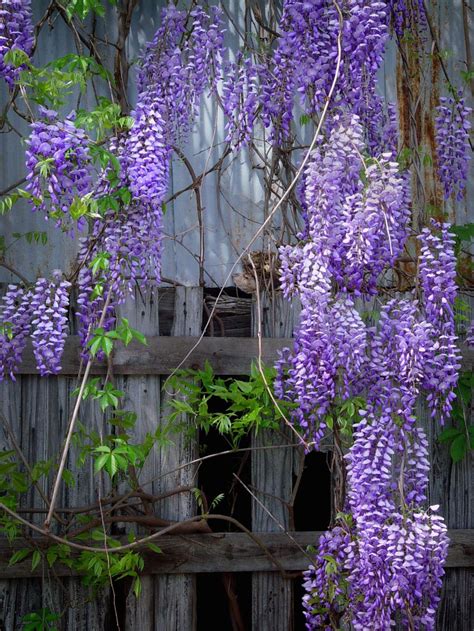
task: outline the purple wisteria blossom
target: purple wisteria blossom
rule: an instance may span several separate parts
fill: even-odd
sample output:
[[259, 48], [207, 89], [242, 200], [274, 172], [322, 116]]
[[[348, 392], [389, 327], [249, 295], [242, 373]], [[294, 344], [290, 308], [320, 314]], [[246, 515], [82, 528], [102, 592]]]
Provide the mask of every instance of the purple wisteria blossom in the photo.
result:
[[14, 375], [21, 360], [22, 356], [30, 330], [33, 311], [31, 302], [32, 294], [20, 286], [13, 285], [9, 285], [7, 290], [0, 302], [0, 381], [10, 378], [15, 380]]
[[385, 41], [388, 35], [388, 15], [386, 2], [374, 0], [351, 0], [344, 8], [344, 17], [341, 21], [336, 5], [329, 0], [318, 0], [311, 2], [300, 0], [285, 0], [279, 29], [281, 34], [270, 70], [262, 87], [263, 120], [267, 126], [272, 125], [275, 140], [280, 143], [289, 136], [295, 95], [299, 95], [307, 113], [318, 112], [327, 98], [335, 73], [335, 65], [338, 54], [337, 40], [342, 27], [341, 43], [343, 54], [341, 71], [333, 99], [334, 107], [347, 107], [361, 116], [368, 105], [368, 97], [375, 89], [375, 77], [382, 60]]
[[223, 88], [222, 101], [224, 112], [227, 118], [226, 127], [227, 132], [226, 141], [230, 142], [232, 151], [236, 151], [249, 142], [254, 126], [258, 108], [260, 91], [259, 80], [259, 68], [253, 64], [251, 58], [244, 58], [239, 52], [236, 62], [228, 64], [225, 70], [225, 78]]
[[464, 197], [465, 186], [468, 174], [468, 167], [470, 159], [469, 132], [471, 127], [470, 118], [473, 110], [466, 105], [464, 100], [459, 94], [456, 99], [452, 97], [441, 97], [435, 121], [437, 150], [437, 171], [444, 189], [444, 195], [447, 200], [454, 193], [458, 201]]
[[395, 412], [411, 427], [414, 421], [413, 413], [416, 401], [426, 377], [427, 362], [432, 362], [435, 355], [435, 328], [423, 316], [416, 300], [393, 299], [382, 307], [378, 327], [371, 343], [370, 358], [370, 370], [367, 386], [367, 397], [375, 405], [383, 407], [392, 406]]
[[423, 31], [427, 25], [426, 12], [423, 0], [388, 0], [387, 3], [391, 13], [393, 27], [396, 34], [399, 38], [403, 37], [406, 31], [415, 27]]
[[448, 546], [446, 527], [436, 512], [437, 506], [424, 510], [428, 469], [428, 443], [421, 429], [405, 432], [395, 421], [389, 408], [381, 412], [371, 408], [362, 413], [362, 419], [355, 428], [353, 445], [348, 454], [348, 481], [347, 512], [338, 518], [339, 524], [321, 538], [314, 564], [306, 573], [304, 607], [309, 630], [338, 628], [341, 622], [360, 631], [367, 629], [382, 631], [391, 628], [396, 618], [415, 628], [433, 629]]
[[331, 623], [338, 623], [346, 611], [345, 604], [348, 598], [348, 585], [347, 550], [352, 550], [353, 544], [350, 529], [345, 525], [335, 527], [321, 535], [318, 544], [318, 552], [314, 562], [304, 574], [304, 581], [303, 585], [306, 593], [303, 598], [303, 609], [307, 629], [332, 629]]
[[423, 294], [423, 301], [426, 319], [433, 328], [433, 356], [431, 361], [427, 363], [424, 387], [428, 392], [427, 399], [433, 416], [439, 413], [442, 422], [449, 417], [455, 395], [454, 390], [457, 384], [461, 356], [457, 344], [457, 337], [455, 332], [454, 305], [457, 290], [456, 281], [456, 257], [454, 251], [454, 237], [449, 231], [450, 225], [446, 223], [441, 225], [435, 225], [433, 231], [426, 227], [419, 238], [421, 247], [419, 269], [419, 276]]
[[130, 188], [135, 198], [146, 203], [161, 204], [164, 200], [168, 185], [170, 162], [172, 149], [166, 136], [166, 113], [159, 100], [146, 92], [141, 95], [141, 99], [132, 115], [135, 121], [126, 142], [126, 148], [129, 158], [126, 166], [130, 182]]
[[[356, 394], [356, 383], [363, 379], [363, 366], [367, 358], [366, 327], [356, 309], [350, 294], [375, 293], [378, 278], [385, 267], [392, 265], [402, 250], [407, 233], [408, 211], [406, 182], [387, 154], [366, 167], [363, 157], [363, 130], [356, 116], [334, 128], [327, 145], [316, 150], [305, 172], [305, 228], [301, 236], [305, 240], [295, 246], [286, 246], [280, 249], [282, 289], [287, 297], [296, 294], [301, 298], [302, 312], [293, 350], [285, 352], [278, 366], [277, 393], [299, 404], [293, 416], [310, 439], [318, 444], [324, 429], [323, 418], [337, 394], [347, 398]], [[365, 169], [365, 178], [360, 176]]]
[[[305, 174], [306, 232], [317, 251], [328, 258], [329, 272], [342, 291], [369, 292], [374, 291], [378, 277], [385, 266], [392, 265], [402, 250], [406, 239], [409, 212], [407, 179], [401, 174], [391, 154], [382, 154], [367, 164], [362, 155], [364, 150], [363, 129], [358, 118], [354, 116], [346, 120], [342, 119], [333, 130], [326, 146], [318, 148], [314, 153]], [[365, 177], [359, 177], [362, 170]]]
[[0, 4], [0, 77], [3, 77], [11, 89], [13, 87], [16, 79], [21, 68], [16, 68], [5, 62], [5, 55], [11, 51], [17, 50], [22, 51], [29, 57], [32, 52], [34, 42], [34, 38], [31, 7], [31, 0], [3, 0]]
[[[162, 237], [162, 201], [166, 191], [166, 182], [161, 171], [161, 193], [156, 193], [160, 182], [155, 182], [155, 194], [149, 193], [144, 189], [141, 197], [132, 198], [126, 208], [112, 209], [108, 210], [103, 218], [95, 221], [88, 237], [82, 240], [78, 259], [85, 262], [80, 271], [78, 281], [78, 317], [80, 325], [79, 332], [85, 357], [88, 356], [87, 345], [91, 332], [98, 326], [107, 298], [109, 303], [105, 311], [103, 326], [108, 331], [115, 322], [114, 309], [132, 295], [135, 286], [138, 282], [142, 287], [153, 281], [159, 282], [160, 272]], [[112, 192], [115, 186], [123, 189], [131, 188], [130, 175], [134, 171], [130, 167], [130, 156], [127, 152], [127, 137], [112, 140], [109, 149], [117, 158], [121, 167], [118, 184], [109, 185], [106, 171], [97, 189], [104, 194]], [[93, 262], [98, 256], [103, 256], [104, 264], [94, 272], [92, 268]]]
[[42, 376], [57, 374], [61, 368], [60, 364], [68, 329], [68, 312], [70, 283], [62, 278], [62, 273], [58, 270], [53, 273], [52, 281], [42, 278], [37, 279], [31, 298], [31, 307], [33, 315], [32, 324], [32, 338], [34, 355], [37, 362], [37, 368]]
[[221, 74], [223, 43], [223, 31], [220, 8], [212, 7], [209, 14], [199, 7], [195, 7], [190, 13], [177, 10], [171, 3], [162, 13], [162, 24], [156, 33], [152, 41], [147, 44], [141, 62], [138, 78], [138, 87], [139, 93], [137, 101], [139, 106], [143, 98], [155, 101], [162, 114], [164, 127], [163, 133], [168, 143], [172, 144], [189, 131], [199, 108], [200, 98], [208, 88], [213, 93], [216, 89], [216, 83]]
[[[162, 235], [162, 207], [167, 194], [172, 149], [191, 131], [204, 91], [215, 93], [222, 62], [223, 33], [220, 10], [214, 6], [208, 13], [196, 6], [191, 12], [179, 11], [171, 4], [162, 13], [162, 24], [143, 54], [138, 75], [138, 95], [136, 107], [131, 113], [134, 123], [128, 133], [111, 141], [110, 150], [117, 158], [120, 166], [119, 182], [111, 185], [107, 178], [107, 169], [96, 190], [103, 195], [111, 195], [118, 189], [131, 191], [130, 201], [106, 212], [104, 217], [94, 223], [90, 234], [82, 243], [79, 259], [84, 262], [79, 275], [78, 315], [84, 357], [88, 356], [87, 345], [91, 332], [97, 327], [105, 308], [103, 327], [107, 330], [113, 326], [115, 319], [114, 310], [129, 296], [138, 282], [142, 287], [152, 281], [159, 282]], [[100, 255], [106, 263], [95, 273], [92, 269], [93, 261]]]
[[[57, 225], [69, 229], [71, 205], [90, 191], [92, 183], [92, 163], [89, 147], [89, 140], [84, 131], [74, 125], [75, 116], [74, 111], [62, 120], [57, 112], [40, 107], [40, 119], [32, 124], [30, 136], [27, 141], [26, 159], [27, 177], [27, 189], [36, 199], [32, 201], [33, 210], [40, 210], [55, 220]], [[78, 220], [78, 228], [85, 226], [85, 220]]]

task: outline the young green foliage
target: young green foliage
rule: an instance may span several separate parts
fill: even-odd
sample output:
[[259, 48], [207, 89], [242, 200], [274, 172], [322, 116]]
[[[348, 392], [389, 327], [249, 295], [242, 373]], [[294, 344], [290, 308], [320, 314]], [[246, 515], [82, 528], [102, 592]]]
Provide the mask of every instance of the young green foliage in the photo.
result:
[[[211, 366], [207, 361], [203, 370], [190, 370], [179, 371], [166, 383], [175, 392], [170, 404], [173, 410], [169, 417], [170, 424], [180, 427], [180, 414], [186, 414], [193, 420], [194, 426], [207, 432], [213, 427], [221, 434], [227, 436], [233, 445], [237, 446], [241, 438], [253, 430], [258, 431], [264, 428], [271, 429], [279, 429], [284, 415], [286, 416], [291, 408], [291, 404], [285, 401], [278, 401], [276, 406], [272, 394], [276, 371], [269, 367], [263, 367], [263, 375], [253, 363], [248, 380], [216, 377]], [[226, 411], [211, 411], [217, 406]]]

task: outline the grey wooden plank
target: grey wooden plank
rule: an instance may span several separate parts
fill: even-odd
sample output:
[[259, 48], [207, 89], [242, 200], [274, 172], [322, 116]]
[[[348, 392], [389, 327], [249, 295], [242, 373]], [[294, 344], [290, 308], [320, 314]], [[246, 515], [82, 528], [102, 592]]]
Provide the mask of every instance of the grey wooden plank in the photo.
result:
[[[252, 437], [252, 445], [256, 450], [252, 452], [251, 463], [251, 472], [252, 486], [256, 497], [252, 501], [252, 529], [257, 531], [278, 532], [288, 528], [290, 524], [288, 506], [293, 491], [293, 465], [295, 454], [293, 449], [263, 450], [258, 448], [281, 443], [285, 436], [289, 443], [295, 438], [289, 435], [288, 428], [283, 427], [281, 436], [272, 431], [261, 431]], [[276, 573], [254, 571], [252, 578], [252, 630], [257, 631], [287, 631], [292, 628], [293, 612], [293, 596], [292, 581]], [[273, 338], [287, 338], [293, 334], [297, 311], [279, 292], [272, 295], [262, 292], [259, 306], [256, 302], [253, 314], [253, 333], [257, 336], [260, 330], [263, 336]]]
[[[181, 573], [177, 577], [169, 574], [160, 577], [155, 583], [154, 622], [156, 631], [169, 631], [194, 630], [197, 624], [196, 611], [196, 579], [194, 575]], [[174, 321], [171, 333], [173, 342], [175, 336], [195, 336], [200, 333], [202, 324], [203, 298], [202, 288], [177, 287], [175, 297]], [[174, 470], [185, 462], [195, 459], [197, 455], [197, 443], [181, 432], [170, 436], [173, 445], [162, 450], [162, 470]], [[162, 503], [162, 517], [174, 520], [181, 520], [195, 515], [196, 507], [193, 495], [189, 493], [180, 493], [169, 498]], [[160, 492], [168, 491], [181, 486], [196, 486], [197, 468], [189, 466], [161, 479]], [[174, 395], [165, 386], [162, 401], [162, 423], [166, 423], [168, 408], [168, 398]], [[182, 416], [181, 422], [186, 424], [186, 417]]]
[[[119, 375], [116, 380], [118, 388], [125, 392], [124, 407], [137, 413], [137, 423], [132, 433], [132, 442], [142, 442], [148, 432], [153, 434], [160, 423], [161, 382], [159, 375], [139, 374]], [[119, 316], [128, 318], [131, 326], [139, 330], [147, 336], [158, 335], [160, 331], [159, 298], [155, 287], [143, 292], [137, 289], [133, 300], [129, 299], [120, 309]], [[131, 588], [126, 596], [126, 608], [124, 626], [125, 630], [143, 629], [148, 630], [154, 629], [154, 619], [155, 579], [148, 576], [141, 581], [141, 593], [138, 601]], [[156, 448], [151, 451], [141, 472], [138, 482], [154, 477], [159, 473], [161, 464], [161, 452]], [[149, 529], [139, 528], [126, 524], [124, 530], [137, 532], [141, 535], [149, 533]], [[151, 493], [156, 491], [156, 485], [152, 483], [149, 489]], [[153, 509], [144, 505], [144, 511]], [[114, 360], [114, 374], [117, 373]], [[123, 491], [129, 490], [125, 487]]]
[[[143, 581], [150, 575], [161, 574], [181, 574], [219, 572], [261, 572], [278, 574], [280, 567], [289, 572], [297, 572], [306, 570], [311, 560], [304, 552], [308, 546], [316, 546], [322, 532], [291, 532], [291, 538], [283, 532], [254, 532], [257, 542], [244, 533], [215, 533], [180, 535], [165, 535], [157, 539], [156, 544], [162, 549], [162, 554], [157, 555], [144, 548], [145, 565]], [[451, 572], [464, 568], [467, 576], [474, 566], [474, 530], [460, 530], [449, 530], [450, 544], [446, 567]], [[0, 540], [0, 578], [2, 582], [12, 578], [40, 576], [43, 570], [39, 567], [32, 571], [30, 559], [25, 560], [13, 566], [8, 566], [8, 560], [13, 552], [24, 544], [11, 547], [6, 540]], [[57, 566], [56, 570], [58, 577], [71, 576], [71, 570], [64, 566]], [[38, 538], [39, 547], [47, 547], [50, 543], [44, 538]], [[147, 601], [140, 600], [132, 606], [145, 609]], [[123, 543], [127, 542], [127, 538], [122, 538]]]
[[[258, 343], [255, 337], [205, 337], [201, 340], [195, 335], [173, 337], [148, 335], [146, 347], [134, 341], [126, 348], [118, 348], [113, 356], [114, 374], [145, 375], [169, 375], [179, 364], [183, 368], [203, 368], [206, 360], [212, 365], [216, 374], [227, 375], [241, 375], [249, 373], [251, 361], [258, 357]], [[76, 375], [78, 371], [80, 351], [79, 342], [77, 336], [70, 336], [67, 340], [62, 362], [62, 375]], [[278, 358], [278, 351], [285, 347], [291, 346], [293, 342], [292, 338], [285, 337], [281, 339], [264, 338], [262, 342], [262, 359], [265, 364], [272, 365]], [[29, 346], [25, 352], [24, 360], [19, 369], [19, 374], [37, 374], [37, 369]], [[462, 346], [462, 370], [474, 370], [474, 350]], [[97, 362], [92, 369], [91, 374], [105, 374], [108, 367], [103, 363]]]
[[[15, 630], [21, 628], [21, 618], [35, 606], [41, 607], [41, 582], [37, 580], [20, 580], [8, 577], [3, 577], [0, 581], [0, 628]], [[22, 384], [20, 378], [14, 383], [0, 383], [0, 410], [7, 420], [15, 435], [17, 441], [24, 450], [26, 443], [21, 444], [20, 431], [22, 416]], [[0, 448], [5, 449], [12, 449], [13, 447], [7, 433], [1, 427], [0, 432]], [[7, 564], [6, 560], [0, 564], [3, 569]], [[8, 558], [12, 555], [9, 553]]]
[[464, 569], [449, 569], [444, 577], [443, 596], [437, 612], [437, 629], [444, 631], [471, 631], [474, 627], [474, 571]]

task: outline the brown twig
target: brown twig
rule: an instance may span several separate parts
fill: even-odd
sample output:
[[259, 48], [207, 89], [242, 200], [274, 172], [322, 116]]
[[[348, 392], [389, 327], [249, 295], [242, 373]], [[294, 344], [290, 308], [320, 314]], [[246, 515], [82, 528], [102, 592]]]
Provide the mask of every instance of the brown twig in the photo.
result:
[[92, 520], [80, 528], [68, 533], [68, 537], [73, 538], [98, 527], [104, 524], [131, 523], [147, 527], [151, 529], [155, 529], [166, 527], [175, 524], [176, 528], [172, 531], [176, 534], [190, 534], [207, 533], [212, 532], [206, 521], [189, 523], [183, 523], [172, 521], [149, 515], [109, 515], [103, 514], [103, 517]]

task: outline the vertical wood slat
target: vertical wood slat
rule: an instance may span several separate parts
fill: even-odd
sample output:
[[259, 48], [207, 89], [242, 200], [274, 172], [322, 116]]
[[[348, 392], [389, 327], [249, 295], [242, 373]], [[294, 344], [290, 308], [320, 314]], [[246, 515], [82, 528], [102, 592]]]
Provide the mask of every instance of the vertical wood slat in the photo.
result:
[[[138, 602], [130, 591], [127, 597], [126, 618], [125, 628], [130, 631], [138, 629], [146, 631], [193, 631], [196, 625], [196, 600], [195, 577], [190, 575], [162, 575], [142, 577], [142, 593]], [[162, 395], [160, 378], [155, 376], [125, 377], [122, 382], [131, 406], [138, 414], [136, 435], [138, 440], [143, 439], [147, 431], [153, 433], [159, 425], [166, 424], [168, 394]], [[189, 439], [180, 434], [169, 437], [174, 444], [162, 448], [156, 447], [150, 455], [139, 480], [143, 483], [196, 457], [196, 448]], [[178, 287], [175, 294], [174, 318], [171, 334], [175, 336], [195, 336], [200, 333], [202, 321], [202, 289]], [[147, 335], [157, 335], [159, 331], [157, 292], [141, 296], [137, 295], [135, 301], [128, 304], [123, 311], [129, 318], [131, 326], [135, 327]], [[196, 514], [192, 495], [183, 493], [169, 498], [155, 506], [155, 510], [161, 518], [173, 520], [185, 519]], [[174, 489], [178, 486], [194, 486], [195, 469], [188, 468], [147, 485], [144, 490], [159, 493]]]
[[[286, 428], [281, 435], [270, 431], [262, 431], [252, 437], [252, 445], [256, 450], [252, 452], [251, 467], [252, 488], [259, 501], [252, 499], [252, 530], [262, 532], [281, 532], [281, 526], [289, 528], [289, 512], [286, 504], [291, 498], [293, 482], [292, 478], [294, 454], [293, 449], [287, 448], [276, 450], [261, 450], [257, 448], [274, 444], [282, 444], [285, 434], [290, 443], [293, 439]], [[252, 576], [252, 631], [290, 631], [293, 627], [293, 590], [292, 581], [284, 578], [277, 572], [255, 572]], [[262, 319], [262, 335], [266, 337], [292, 337], [298, 310], [285, 300], [280, 293], [269, 297], [265, 292], [261, 298], [262, 313], [258, 314], [255, 306], [252, 328], [255, 336], [258, 331], [258, 318]], [[270, 512], [272, 517], [262, 506]]]
[[[142, 376], [125, 376], [117, 380], [118, 385], [125, 393], [125, 408], [137, 413], [137, 420], [132, 439], [137, 442], [143, 441], [147, 432], [154, 433], [160, 423], [161, 395], [161, 377], [149, 375]], [[159, 334], [160, 327], [158, 306], [159, 296], [158, 290], [154, 288], [143, 293], [137, 290], [134, 298], [121, 307], [120, 315], [128, 318], [131, 326], [141, 332], [146, 336]], [[155, 629], [154, 614], [154, 607], [156, 579], [152, 576], [142, 576], [141, 581], [141, 593], [138, 601], [131, 589], [126, 597], [126, 606], [124, 631], [133, 631], [137, 629], [142, 629], [148, 631]], [[140, 475], [139, 483], [142, 484], [159, 474], [161, 467], [161, 454], [159, 448], [154, 448], [149, 455]], [[156, 482], [146, 486], [143, 490], [153, 493], [158, 491], [159, 487]], [[137, 529], [141, 533], [149, 533], [144, 529]], [[162, 508], [158, 505], [153, 508], [158, 511]], [[133, 526], [128, 530], [136, 530]]]
[[[194, 631], [197, 623], [196, 614], [196, 575], [183, 574], [181, 575], [165, 575], [158, 578], [155, 588], [155, 631]], [[171, 332], [172, 336], [195, 336], [200, 334], [202, 325], [203, 301], [203, 290], [198, 287], [177, 287], [175, 297], [175, 310], [173, 326]], [[162, 456], [162, 472], [170, 471], [197, 457], [197, 444], [181, 432], [171, 437], [174, 445], [164, 450]], [[184, 493], [169, 498], [163, 502], [163, 518], [181, 520], [195, 515], [195, 503], [192, 494]], [[168, 491], [180, 486], [196, 486], [195, 477], [198, 470], [194, 467], [188, 467], [161, 479], [161, 492]], [[162, 422], [166, 422], [167, 410], [166, 399], [173, 394], [165, 393], [162, 408]]]
[[[429, 504], [440, 504], [439, 512], [444, 518], [449, 529], [474, 528], [473, 508], [474, 504], [474, 490], [472, 472], [472, 455], [468, 453], [462, 461], [453, 464], [447, 445], [436, 440], [444, 428], [431, 418], [426, 405], [422, 405], [420, 412], [421, 422], [428, 436], [430, 446], [431, 470], [429, 492]], [[474, 603], [472, 596], [474, 589], [474, 574], [470, 568], [448, 568], [443, 581], [442, 596], [437, 615], [437, 628], [449, 631], [471, 631], [474, 627]]]

